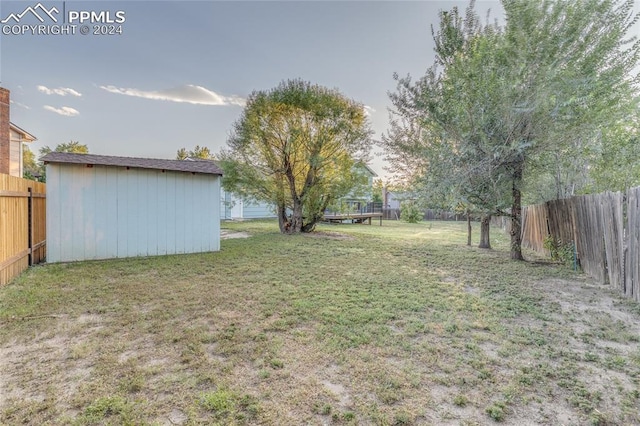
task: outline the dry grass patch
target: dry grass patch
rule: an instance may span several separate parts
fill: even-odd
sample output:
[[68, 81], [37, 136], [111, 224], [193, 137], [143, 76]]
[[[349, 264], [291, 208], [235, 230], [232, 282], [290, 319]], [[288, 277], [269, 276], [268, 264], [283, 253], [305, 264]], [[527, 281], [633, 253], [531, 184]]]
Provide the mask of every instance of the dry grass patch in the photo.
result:
[[486, 424], [497, 420], [512, 424], [640, 424], [640, 308], [561, 266], [512, 262], [508, 258], [507, 236], [494, 232], [494, 252], [465, 247], [464, 224], [434, 222], [411, 225], [386, 221], [383, 227], [354, 225], [323, 226], [313, 236], [280, 236], [275, 221], [248, 221], [224, 224], [230, 231], [248, 233], [252, 238], [226, 239], [218, 253], [41, 266], [34, 268], [0, 291], [0, 424], [238, 424], [369, 424], [392, 425], [433, 424]]

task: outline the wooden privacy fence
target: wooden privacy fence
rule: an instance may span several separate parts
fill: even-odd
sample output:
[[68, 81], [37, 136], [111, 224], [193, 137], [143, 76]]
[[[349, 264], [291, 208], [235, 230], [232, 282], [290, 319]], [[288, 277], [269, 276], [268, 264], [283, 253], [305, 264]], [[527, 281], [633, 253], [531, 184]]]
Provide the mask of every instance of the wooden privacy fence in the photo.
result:
[[46, 251], [46, 184], [15, 177], [0, 173], [0, 285], [4, 285], [31, 265], [39, 263], [45, 259]]
[[548, 251], [544, 246], [545, 239], [549, 237], [564, 244], [573, 244], [580, 265], [583, 270], [602, 284], [609, 284], [628, 297], [640, 302], [640, 186], [629, 190], [625, 193], [613, 192], [573, 197], [568, 199], [556, 200], [523, 208], [522, 223], [523, 246], [548, 255]]

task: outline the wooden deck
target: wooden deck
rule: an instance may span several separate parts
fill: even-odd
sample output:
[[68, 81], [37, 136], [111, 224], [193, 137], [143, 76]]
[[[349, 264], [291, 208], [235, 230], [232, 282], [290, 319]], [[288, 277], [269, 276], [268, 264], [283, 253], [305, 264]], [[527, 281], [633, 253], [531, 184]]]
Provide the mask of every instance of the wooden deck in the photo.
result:
[[380, 226], [382, 225], [382, 221], [383, 213], [357, 213], [355, 214], [334, 214], [324, 215], [322, 220], [326, 222], [333, 223], [342, 223], [346, 222], [363, 224], [367, 224], [371, 225], [373, 218], [380, 218]]

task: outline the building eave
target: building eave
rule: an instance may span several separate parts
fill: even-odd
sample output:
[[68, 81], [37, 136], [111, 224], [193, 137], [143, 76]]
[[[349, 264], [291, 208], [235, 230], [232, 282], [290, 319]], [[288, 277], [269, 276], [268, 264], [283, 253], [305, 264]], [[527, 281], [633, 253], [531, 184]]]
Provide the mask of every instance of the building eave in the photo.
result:
[[20, 127], [11, 122], [10, 123], [10, 129], [18, 133], [22, 136], [22, 141], [25, 142], [33, 142], [37, 140], [37, 138], [33, 135]]

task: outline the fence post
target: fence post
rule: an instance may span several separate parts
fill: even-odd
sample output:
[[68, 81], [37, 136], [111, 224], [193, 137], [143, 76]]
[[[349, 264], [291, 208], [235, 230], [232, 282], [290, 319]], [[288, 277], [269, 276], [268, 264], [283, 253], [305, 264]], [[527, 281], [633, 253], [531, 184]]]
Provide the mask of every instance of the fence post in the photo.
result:
[[28, 195], [28, 204], [27, 208], [28, 212], [28, 248], [29, 252], [28, 257], [28, 263], [30, 267], [34, 264], [33, 259], [33, 231], [34, 225], [33, 220], [34, 222], [33, 207], [33, 194], [32, 187], [27, 187]]

